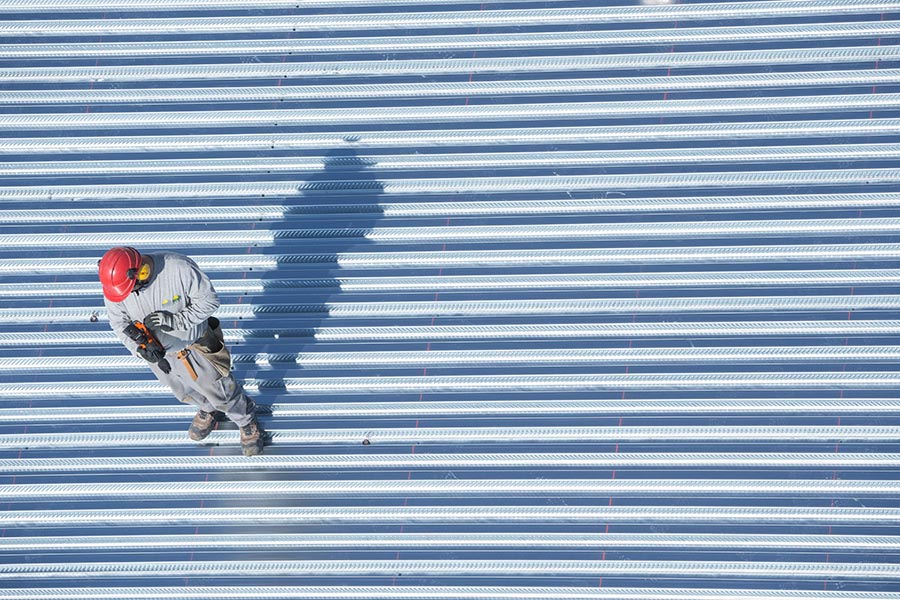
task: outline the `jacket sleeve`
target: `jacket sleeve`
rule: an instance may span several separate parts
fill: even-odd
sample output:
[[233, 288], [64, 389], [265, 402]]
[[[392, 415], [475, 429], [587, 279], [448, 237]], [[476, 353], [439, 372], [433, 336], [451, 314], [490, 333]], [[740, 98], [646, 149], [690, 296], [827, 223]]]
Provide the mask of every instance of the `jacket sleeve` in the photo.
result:
[[123, 344], [133, 355], [138, 356], [137, 351], [138, 344], [128, 337], [124, 332], [125, 328], [132, 323], [132, 321], [122, 306], [104, 299], [110, 326], [114, 332]]
[[184, 307], [180, 312], [174, 313], [174, 330], [185, 331], [205, 321], [220, 307], [220, 301], [209, 279], [191, 259], [184, 257], [183, 261], [179, 261], [179, 275], [185, 295], [184, 302]]

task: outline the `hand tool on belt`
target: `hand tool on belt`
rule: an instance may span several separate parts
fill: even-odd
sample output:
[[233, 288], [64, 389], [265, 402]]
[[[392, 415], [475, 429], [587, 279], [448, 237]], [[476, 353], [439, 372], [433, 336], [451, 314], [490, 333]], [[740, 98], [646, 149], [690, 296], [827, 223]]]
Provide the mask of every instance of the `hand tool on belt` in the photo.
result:
[[192, 380], [196, 381], [198, 380], [198, 376], [189, 359], [190, 351], [189, 347], [177, 352], [176, 356], [184, 365], [187, 371], [191, 375]]

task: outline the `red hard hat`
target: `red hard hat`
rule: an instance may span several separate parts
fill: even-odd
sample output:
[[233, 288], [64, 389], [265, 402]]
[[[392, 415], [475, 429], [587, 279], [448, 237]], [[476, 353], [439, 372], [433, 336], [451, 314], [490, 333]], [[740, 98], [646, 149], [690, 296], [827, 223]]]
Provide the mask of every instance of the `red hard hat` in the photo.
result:
[[142, 263], [142, 256], [135, 248], [121, 246], [112, 248], [106, 252], [99, 262], [99, 277], [105, 297], [112, 302], [121, 302], [130, 294], [135, 286], [137, 271]]

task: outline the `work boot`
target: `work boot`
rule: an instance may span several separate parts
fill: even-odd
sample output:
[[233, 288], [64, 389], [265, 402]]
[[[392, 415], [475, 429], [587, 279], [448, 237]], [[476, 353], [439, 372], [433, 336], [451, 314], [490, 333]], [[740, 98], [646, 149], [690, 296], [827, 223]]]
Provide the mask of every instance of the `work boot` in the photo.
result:
[[240, 428], [240, 436], [242, 449], [244, 456], [253, 456], [261, 453], [263, 446], [263, 434], [255, 417], [250, 423]]
[[188, 431], [190, 439], [196, 441], [200, 441], [206, 438], [215, 427], [217, 420], [217, 413], [199, 410], [194, 417]]

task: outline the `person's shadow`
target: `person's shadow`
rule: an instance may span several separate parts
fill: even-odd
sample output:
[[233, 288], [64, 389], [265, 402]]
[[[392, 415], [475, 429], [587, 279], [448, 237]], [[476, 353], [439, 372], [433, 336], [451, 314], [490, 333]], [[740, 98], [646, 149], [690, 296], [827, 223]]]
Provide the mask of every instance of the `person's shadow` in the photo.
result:
[[[298, 377], [304, 369], [296, 362], [297, 354], [330, 347], [316, 340], [316, 334], [324, 323], [346, 325], [353, 323], [330, 317], [329, 304], [339, 299], [365, 300], [365, 294], [350, 294], [343, 292], [338, 278], [342, 272], [341, 259], [346, 253], [363, 252], [372, 245], [365, 237], [384, 213], [380, 202], [384, 186], [376, 178], [372, 168], [373, 161], [362, 158], [352, 149], [334, 149], [326, 153], [322, 171], [297, 179], [302, 181], [297, 196], [283, 198], [284, 220], [271, 226], [274, 244], [259, 250], [276, 268], [257, 273], [249, 270], [242, 275], [246, 280], [259, 278], [262, 291], [222, 300], [252, 305], [253, 320], [223, 320], [223, 327], [240, 330], [240, 336], [230, 344], [234, 360], [235, 378], [257, 381], [259, 390], [247, 390], [257, 403], [261, 422], [266, 430], [273, 427], [272, 403], [303, 401], [286, 389], [285, 379]], [[314, 370], [304, 376], [316, 376]]]

